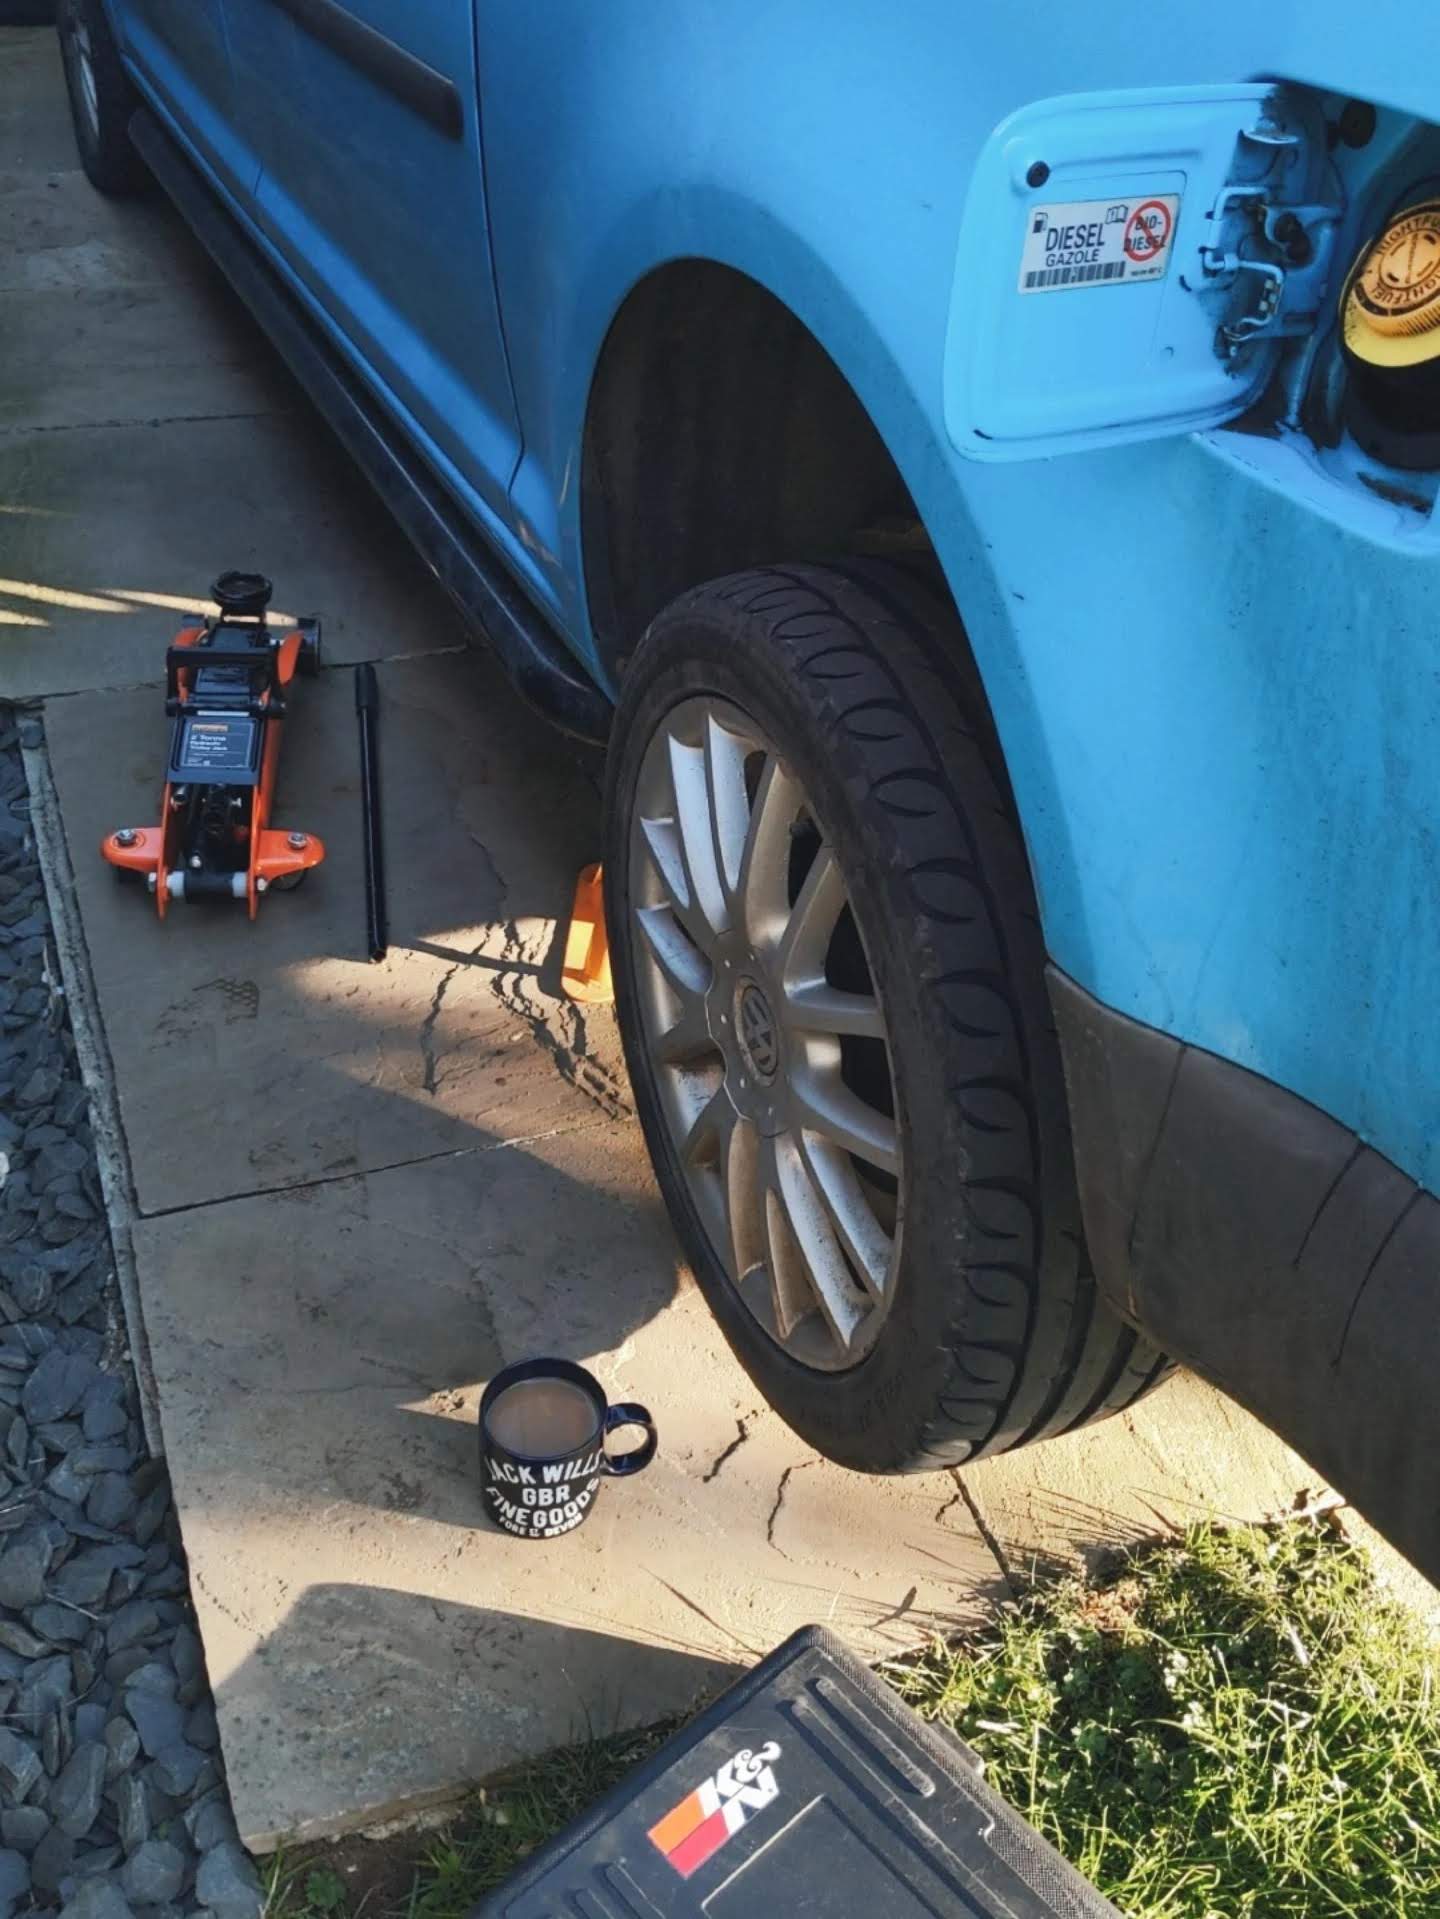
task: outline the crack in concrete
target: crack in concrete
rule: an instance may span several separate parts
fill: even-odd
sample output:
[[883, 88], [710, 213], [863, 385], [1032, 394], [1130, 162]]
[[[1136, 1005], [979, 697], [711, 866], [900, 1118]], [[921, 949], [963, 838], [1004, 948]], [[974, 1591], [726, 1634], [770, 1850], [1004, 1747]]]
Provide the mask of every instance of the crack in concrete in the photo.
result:
[[266, 408], [258, 410], [138, 417], [50, 423], [0, 427], [0, 438], [15, 439], [61, 433], [164, 427], [173, 424], [242, 422], [262, 419], [291, 417], [288, 410]]
[[748, 1424], [746, 1420], [737, 1418], [737, 1437], [728, 1444], [718, 1455], [709, 1469], [702, 1477], [701, 1484], [709, 1484], [716, 1478], [725, 1464], [749, 1438]]
[[359, 1167], [290, 1184], [257, 1187], [190, 1202], [178, 1206], [138, 1212], [136, 1216], [145, 1221], [162, 1219], [243, 1200], [298, 1195], [329, 1184], [362, 1182], [378, 1175], [442, 1160], [470, 1158], [501, 1150], [522, 1148], [593, 1128], [600, 1123], [593, 1119], [549, 1128], [536, 1133], [498, 1139], [471, 1146], [444, 1149], [376, 1166]]
[[561, 1077], [612, 1119], [629, 1119], [632, 1111], [623, 1089], [608, 1068], [590, 1054], [585, 1013], [572, 1001], [531, 998], [542, 954], [530, 948], [516, 920], [504, 922], [502, 956], [522, 970], [501, 971], [490, 983], [490, 991], [507, 1011], [524, 1021], [535, 1043], [550, 1056]]
[[[436, 1049], [436, 1026], [450, 986], [462, 966], [475, 963], [484, 955], [489, 933], [482, 935], [463, 957], [455, 959], [437, 983], [419, 1034], [419, 1043], [423, 1066], [422, 1089], [433, 1098], [437, 1094], [439, 1080], [439, 1056]], [[488, 868], [496, 909], [508, 898], [509, 886], [487, 845], [467, 826], [467, 835]]]
[[[445, 1051], [436, 1044], [437, 1023], [452, 981], [462, 967], [489, 961], [495, 970], [486, 987], [505, 1012], [522, 1021], [535, 1045], [549, 1057], [563, 1079], [612, 1119], [628, 1119], [633, 1115], [624, 1087], [608, 1067], [591, 1053], [585, 1013], [569, 999], [551, 999], [538, 982], [553, 930], [550, 921], [528, 937], [518, 920], [513, 918], [493, 923], [482, 938], [451, 965], [438, 982], [419, 1035], [425, 1092], [434, 1097], [440, 1084]], [[469, 836], [489, 862], [501, 900], [509, 890], [492, 856], [473, 832]], [[494, 951], [498, 929], [499, 952]]]
[[777, 1543], [775, 1537], [775, 1529], [785, 1498], [790, 1478], [801, 1466], [791, 1465], [784, 1470], [779, 1480], [775, 1500], [767, 1520], [766, 1533], [767, 1543], [785, 1558], [790, 1558]]
[[994, 1557], [1004, 1583], [1012, 1598], [1018, 1597], [1018, 1589], [1007, 1557], [997, 1537], [988, 1524], [978, 1503], [966, 1485], [959, 1469], [951, 1468], [961, 1498], [964, 1502], [982, 1539]]
[[890, 1611], [873, 1621], [873, 1627], [877, 1629], [882, 1626], [902, 1618], [913, 1608], [918, 1596], [918, 1585], [912, 1585], [900, 1603]]
[[750, 1645], [731, 1629], [717, 1620], [696, 1601], [676, 1586], [652, 1570], [650, 1575], [678, 1601], [713, 1629], [732, 1641], [751, 1657], [763, 1657], [763, 1653]]
[[423, 1065], [422, 1089], [433, 1098], [437, 1089], [437, 1062], [435, 1050], [435, 1028], [448, 988], [464, 961], [457, 960], [446, 971], [437, 983], [427, 1013], [420, 1029], [419, 1042]]
[[944, 1519], [946, 1514], [958, 1503], [964, 1503], [964, 1496], [962, 1491], [958, 1489], [936, 1510], [932, 1523], [938, 1524]]

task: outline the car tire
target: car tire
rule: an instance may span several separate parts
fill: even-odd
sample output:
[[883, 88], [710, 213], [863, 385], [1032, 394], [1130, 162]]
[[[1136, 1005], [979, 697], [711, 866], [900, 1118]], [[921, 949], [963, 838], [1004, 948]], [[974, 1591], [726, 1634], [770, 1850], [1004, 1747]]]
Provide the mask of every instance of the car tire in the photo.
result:
[[129, 122], [141, 101], [124, 68], [103, 0], [58, 0], [56, 19], [74, 132], [81, 165], [94, 188], [110, 197], [130, 197], [147, 190], [151, 178], [129, 137]]
[[712, 582], [681, 597], [654, 621], [627, 667], [607, 767], [604, 879], [617, 1008], [636, 1105], [664, 1199], [691, 1267], [733, 1350], [771, 1406], [820, 1453], [870, 1473], [937, 1470], [1070, 1430], [1131, 1404], [1167, 1371], [1167, 1359], [1100, 1297], [1085, 1251], [1058, 1044], [1044, 979], [1045, 956], [1027, 857], [989, 717], [954, 610], [909, 573], [880, 563], [770, 568]]

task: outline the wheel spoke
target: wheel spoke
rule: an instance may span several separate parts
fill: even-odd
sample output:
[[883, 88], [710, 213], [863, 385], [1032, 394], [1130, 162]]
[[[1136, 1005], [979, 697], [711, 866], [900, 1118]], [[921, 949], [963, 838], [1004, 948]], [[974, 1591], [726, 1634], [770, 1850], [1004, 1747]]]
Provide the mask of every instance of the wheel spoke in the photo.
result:
[[762, 1182], [763, 1145], [756, 1129], [748, 1120], [737, 1118], [729, 1137], [723, 1172], [728, 1229], [728, 1248], [732, 1262], [732, 1276], [738, 1281], [765, 1262], [767, 1245], [764, 1188]]
[[673, 736], [669, 740], [669, 766], [675, 802], [675, 821], [688, 901], [699, 911], [712, 935], [728, 927], [728, 908], [720, 878], [705, 746], [691, 747]]
[[723, 1170], [730, 1138], [736, 1119], [734, 1108], [722, 1085], [712, 1092], [695, 1114], [681, 1144], [681, 1158], [688, 1168], [710, 1163]]
[[791, 841], [790, 828], [804, 802], [800, 787], [774, 754], [767, 756], [749, 813], [749, 820], [737, 881], [737, 892], [742, 905], [745, 935], [753, 949], [761, 950], [777, 944], [788, 913], [787, 880]]
[[703, 997], [676, 988], [673, 976], [669, 981], [681, 1009], [670, 1026], [659, 1035], [655, 1043], [656, 1057], [666, 1066], [683, 1066], [719, 1051], [709, 1029]]
[[745, 766], [750, 744], [710, 714], [706, 717], [704, 753], [716, 874], [725, 897], [726, 924], [734, 924], [740, 872], [746, 847], [751, 808], [745, 785]]
[[821, 842], [781, 936], [776, 960], [781, 978], [787, 983], [806, 984], [824, 980], [827, 951], [847, 898], [838, 862], [828, 844]]
[[876, 1303], [884, 1298], [893, 1250], [893, 1240], [881, 1225], [857, 1175], [852, 1157], [815, 1133], [801, 1132], [798, 1138], [799, 1150], [815, 1187], [824, 1204], [830, 1223], [860, 1282]]
[[736, 1283], [765, 1263], [767, 1243], [761, 1169], [762, 1141], [753, 1125], [738, 1115], [722, 1086], [705, 1101], [693, 1118], [680, 1149], [688, 1177], [703, 1211], [710, 1217], [710, 1239]]
[[713, 930], [694, 897], [684, 860], [680, 830], [674, 818], [647, 818], [639, 821], [646, 848], [669, 910], [700, 951], [708, 952], [713, 942]]
[[801, 1030], [834, 1035], [886, 1040], [886, 1029], [878, 1002], [873, 995], [851, 993], [832, 987], [824, 979], [807, 981], [787, 988], [786, 1005], [791, 1025]]
[[776, 1334], [782, 1342], [788, 1341], [802, 1321], [815, 1309], [815, 1297], [810, 1285], [804, 1259], [790, 1223], [787, 1209], [778, 1185], [767, 1185], [764, 1194], [765, 1218], [771, 1305]]
[[775, 1156], [778, 1190], [794, 1245], [800, 1256], [812, 1297], [841, 1347], [848, 1350], [866, 1311], [866, 1301], [851, 1275], [825, 1205], [795, 1140], [787, 1136], [775, 1142]]
[[636, 914], [636, 922], [644, 937], [649, 951], [665, 980], [683, 1004], [700, 999], [709, 983], [709, 962], [688, 937], [668, 906], [641, 908]]
[[821, 1069], [797, 1062], [793, 1069], [790, 1090], [791, 1113], [797, 1124], [822, 1136], [847, 1153], [893, 1176], [899, 1173], [899, 1158], [895, 1121], [867, 1103], [841, 1079], [837, 1065]]
[[722, 1085], [703, 1096], [698, 1106], [682, 1101], [676, 1124], [677, 1146], [685, 1175], [706, 1225], [707, 1237], [728, 1267], [731, 1254], [731, 1236], [727, 1187], [728, 1166], [736, 1116]]

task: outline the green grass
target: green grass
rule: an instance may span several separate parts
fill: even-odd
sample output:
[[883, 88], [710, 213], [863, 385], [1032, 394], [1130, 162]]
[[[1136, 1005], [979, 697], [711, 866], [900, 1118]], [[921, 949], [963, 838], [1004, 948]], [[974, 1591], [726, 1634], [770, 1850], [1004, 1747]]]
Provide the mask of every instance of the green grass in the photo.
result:
[[588, 1741], [547, 1754], [500, 1784], [480, 1792], [442, 1833], [405, 1833], [384, 1841], [349, 1840], [271, 1856], [266, 1879], [266, 1919], [462, 1919], [485, 1893], [502, 1883], [530, 1852], [584, 1810], [658, 1746], [675, 1729], [672, 1721], [648, 1729]]
[[920, 1712], [954, 1727], [982, 1756], [989, 1781], [1126, 1913], [1145, 1919], [1305, 1919], [1351, 1914], [1357, 1919], [1434, 1919], [1440, 1912], [1440, 1720], [1433, 1657], [1408, 1617], [1377, 1591], [1365, 1555], [1321, 1524], [1293, 1523], [1274, 1529], [1193, 1529], [1182, 1541], [1138, 1555], [1103, 1589], [1054, 1585], [1007, 1612], [982, 1643], [936, 1652], [889, 1675]]
[[489, 1793], [479, 1815], [431, 1844], [424, 1856], [407, 1909], [408, 1919], [459, 1919], [482, 1894], [500, 1884], [526, 1855], [596, 1800], [660, 1743], [673, 1728], [668, 1725], [644, 1732], [594, 1741], [547, 1755], [506, 1786]]
[[[1133, 1919], [1440, 1919], [1440, 1717], [1433, 1654], [1407, 1616], [1377, 1590], [1365, 1555], [1324, 1524], [1304, 1521], [1273, 1528], [1193, 1529], [1181, 1541], [1136, 1553], [1104, 1584], [1048, 1583], [1002, 1613], [986, 1635], [888, 1668], [886, 1676], [924, 1716], [950, 1724], [982, 1756], [990, 1782]], [[344, 1881], [355, 1848], [274, 1867], [272, 1919], [460, 1919], [532, 1850], [622, 1776], [663, 1737], [665, 1728], [558, 1751], [493, 1789], [440, 1837], [406, 1836], [384, 1879]]]

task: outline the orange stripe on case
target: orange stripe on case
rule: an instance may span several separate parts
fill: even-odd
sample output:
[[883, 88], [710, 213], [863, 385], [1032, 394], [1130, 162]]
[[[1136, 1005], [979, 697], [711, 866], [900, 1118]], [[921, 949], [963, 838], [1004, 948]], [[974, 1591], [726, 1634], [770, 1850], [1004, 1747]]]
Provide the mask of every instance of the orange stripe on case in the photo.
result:
[[649, 1830], [648, 1837], [661, 1852], [668, 1854], [702, 1823], [705, 1815], [700, 1793], [696, 1790], [678, 1804]]

